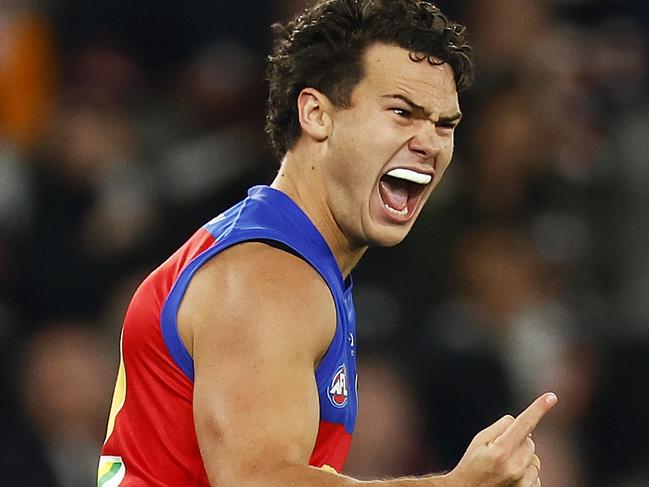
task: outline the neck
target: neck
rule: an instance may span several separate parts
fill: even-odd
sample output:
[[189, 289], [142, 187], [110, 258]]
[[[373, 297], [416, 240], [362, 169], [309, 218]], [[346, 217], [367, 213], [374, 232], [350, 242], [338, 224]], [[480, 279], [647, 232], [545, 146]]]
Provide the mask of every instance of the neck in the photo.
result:
[[299, 157], [294, 151], [289, 151], [282, 162], [280, 170], [270, 187], [285, 193], [302, 209], [319, 231], [331, 249], [343, 277], [347, 278], [351, 271], [356, 266], [367, 249], [367, 246], [359, 246], [354, 244], [345, 234], [336, 221], [327, 202], [327, 197], [318, 168], [312, 164], [313, 158], [307, 157]]

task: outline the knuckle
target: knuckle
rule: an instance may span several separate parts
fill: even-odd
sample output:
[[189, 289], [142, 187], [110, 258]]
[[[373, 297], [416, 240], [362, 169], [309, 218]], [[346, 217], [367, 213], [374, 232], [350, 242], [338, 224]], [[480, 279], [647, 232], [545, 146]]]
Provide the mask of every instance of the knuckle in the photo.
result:
[[[534, 482], [539, 481], [540, 479], [540, 473], [538, 469], [533, 465], [529, 465], [526, 470], [525, 475], [529, 478], [531, 483]], [[535, 483], [533, 484], [536, 485]]]
[[528, 437], [526, 441], [527, 445], [533, 455], [534, 454], [536, 450], [536, 446], [534, 441], [530, 438]]
[[[531, 466], [527, 468], [526, 475], [526, 476], [530, 478], [530, 482], [535, 482], [540, 481], [539, 472], [535, 467]], [[533, 484], [536, 485], [536, 483]]]
[[489, 436], [488, 437], [488, 433], [485, 429], [475, 435], [470, 445], [475, 445], [473, 444], [481, 443], [488, 440]]

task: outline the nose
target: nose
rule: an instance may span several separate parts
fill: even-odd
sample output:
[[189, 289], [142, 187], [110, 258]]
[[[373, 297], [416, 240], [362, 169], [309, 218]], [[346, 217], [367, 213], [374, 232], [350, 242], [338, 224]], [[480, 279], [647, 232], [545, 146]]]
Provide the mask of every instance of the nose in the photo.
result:
[[439, 154], [441, 141], [435, 125], [432, 121], [422, 121], [416, 133], [410, 138], [408, 145], [409, 149], [417, 154], [424, 160], [432, 160]]

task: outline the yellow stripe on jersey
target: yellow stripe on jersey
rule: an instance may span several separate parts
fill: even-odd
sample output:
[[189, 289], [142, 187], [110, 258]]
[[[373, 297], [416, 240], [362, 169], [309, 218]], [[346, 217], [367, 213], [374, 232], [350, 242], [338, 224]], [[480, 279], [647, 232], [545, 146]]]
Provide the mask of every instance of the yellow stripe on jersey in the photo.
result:
[[123, 330], [120, 339], [120, 363], [111, 406], [109, 415], [106, 438], [105, 439], [104, 444], [108, 441], [114, 429], [115, 421], [117, 415], [124, 405], [126, 393], [126, 374], [123, 359], [122, 345], [123, 335]]

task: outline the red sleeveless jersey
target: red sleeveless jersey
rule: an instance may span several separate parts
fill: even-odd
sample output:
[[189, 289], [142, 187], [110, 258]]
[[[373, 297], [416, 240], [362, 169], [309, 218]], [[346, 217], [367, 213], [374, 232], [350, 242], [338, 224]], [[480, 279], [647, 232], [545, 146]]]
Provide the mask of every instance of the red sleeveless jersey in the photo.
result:
[[241, 242], [258, 240], [278, 242], [311, 264], [327, 283], [335, 300], [337, 319], [336, 332], [328, 351], [315, 373], [320, 399], [320, 426], [310, 461], [310, 465], [341, 470], [348, 451], [356, 419], [355, 317], [351, 295], [351, 280], [343, 281], [334, 257], [320, 233], [298, 206], [283, 193], [265, 186], [251, 188], [247, 198], [204, 226], [164, 263], [147, 277], [135, 292], [126, 314], [121, 339], [121, 359], [105, 441], [98, 470], [99, 487], [210, 486], [198, 446], [193, 419], [193, 361], [178, 335], [176, 321], [178, 307], [193, 275], [203, 264], [226, 248]]

